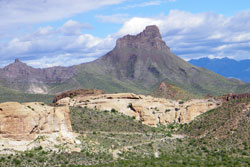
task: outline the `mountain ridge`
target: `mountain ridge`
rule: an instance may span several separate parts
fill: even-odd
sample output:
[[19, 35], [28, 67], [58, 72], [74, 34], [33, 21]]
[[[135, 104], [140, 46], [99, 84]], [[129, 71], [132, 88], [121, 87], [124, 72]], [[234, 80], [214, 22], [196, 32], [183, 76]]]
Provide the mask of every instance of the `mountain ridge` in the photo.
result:
[[223, 76], [228, 77], [239, 79], [243, 81], [248, 82], [250, 83], [250, 61], [249, 59], [243, 60], [239, 60], [239, 61], [232, 59], [227, 58], [217, 59], [210, 59], [206, 57], [207, 58], [193, 59], [192, 59], [188, 62], [196, 66], [201, 67], [207, 68], [207, 69], [215, 72]]
[[[186, 92], [199, 96], [203, 96], [208, 94], [215, 95], [220, 95], [228, 93], [233, 93], [250, 92], [250, 85], [237, 80], [228, 79], [206, 69], [197, 67], [188, 63], [174, 54], [162, 39], [158, 26], [153, 25], [146, 27], [144, 31], [136, 35], [127, 35], [117, 40], [116, 45], [113, 50], [101, 57], [91, 62], [81, 64], [70, 67], [54, 67], [43, 69], [36, 69], [23, 64], [17, 59], [12, 70], [13, 64], [6, 67], [0, 70], [0, 77], [2, 85], [27, 92], [41, 92], [53, 94], [67, 90], [83, 88], [101, 89], [108, 93], [125, 92], [130, 92], [144, 94], [149, 94], [163, 82], [173, 85], [180, 88]], [[12, 78], [5, 77], [15, 74]]]

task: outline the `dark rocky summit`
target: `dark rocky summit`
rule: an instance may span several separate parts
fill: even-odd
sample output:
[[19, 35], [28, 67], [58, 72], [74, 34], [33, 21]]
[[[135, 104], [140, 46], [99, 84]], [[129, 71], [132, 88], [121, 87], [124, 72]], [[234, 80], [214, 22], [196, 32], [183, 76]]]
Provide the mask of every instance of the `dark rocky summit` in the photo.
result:
[[127, 35], [122, 38], [118, 39], [116, 44], [116, 48], [132, 48], [141, 49], [145, 49], [149, 50], [154, 48], [155, 49], [169, 49], [165, 43], [162, 39], [160, 32], [157, 26], [153, 25], [152, 26], [148, 26], [145, 30], [137, 35], [133, 36], [134, 35]]

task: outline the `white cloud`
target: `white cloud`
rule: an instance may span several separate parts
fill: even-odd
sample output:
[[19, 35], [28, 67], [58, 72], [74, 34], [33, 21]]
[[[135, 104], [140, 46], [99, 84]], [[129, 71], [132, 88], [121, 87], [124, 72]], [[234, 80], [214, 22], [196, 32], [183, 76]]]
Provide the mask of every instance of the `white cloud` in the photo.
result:
[[87, 62], [91, 61], [95, 59], [95, 56], [93, 55], [89, 55], [86, 57], [73, 55], [69, 53], [64, 53], [66, 54], [61, 54], [56, 56], [50, 57], [52, 56], [46, 56], [39, 58], [35, 60], [31, 60], [23, 61], [26, 63], [31, 66], [35, 67], [44, 68], [56, 66], [60, 66], [64, 65], [69, 66], [75, 65], [80, 63], [78, 62]]
[[37, 34], [42, 35], [48, 35], [52, 33], [53, 29], [53, 27], [49, 26], [45, 27], [42, 27], [38, 28], [37, 33]]
[[134, 35], [144, 30], [147, 25], [155, 25], [159, 26], [163, 38], [174, 53], [179, 56], [187, 60], [192, 58], [207, 57], [229, 57], [237, 59], [250, 59], [250, 12], [242, 12], [230, 17], [226, 17], [212, 12], [194, 14], [189, 12], [173, 10], [167, 15], [163, 15], [152, 17], [135, 17], [125, 21], [118, 31], [104, 38], [100, 38], [90, 34], [86, 34], [84, 30], [86, 24], [70, 20], [57, 29], [48, 26], [38, 28], [35, 32], [16, 37], [9, 41], [0, 43], [0, 60], [5, 64], [9, 61], [13, 61], [17, 56], [29, 63], [38, 67], [42, 67], [54, 65], [60, 65], [67, 66], [87, 61], [93, 60], [103, 55], [112, 49], [115, 45], [116, 39], [128, 34]]
[[160, 19], [157, 20], [156, 18], [143, 18], [135, 17], [131, 19], [123, 24], [122, 28], [116, 33], [116, 36], [121, 36], [129, 34], [132, 35], [138, 34], [140, 32], [148, 25], [157, 25], [158, 27], [162, 27], [163, 23], [164, 22]]
[[103, 22], [114, 23], [120, 24], [124, 23], [124, 22], [129, 20], [130, 16], [127, 14], [115, 14], [113, 15], [97, 15], [96, 18]]
[[225, 16], [210, 12], [194, 14], [189, 12], [182, 11], [176, 10], [171, 10], [167, 16], [160, 16], [149, 18], [143, 18], [135, 17], [124, 23], [122, 27], [116, 35], [120, 36], [128, 34], [134, 35], [140, 32], [148, 25], [156, 25], [160, 28], [163, 38], [170, 47], [171, 47], [172, 51], [183, 58], [187, 59], [199, 57], [204, 57], [210, 55], [214, 55], [217, 57], [232, 57], [236, 59], [246, 59], [250, 58], [250, 11], [241, 12], [231, 17], [225, 17]]
[[90, 0], [92, 1], [86, 0], [20, 0], [0, 0], [0, 29], [8, 29], [12, 27], [16, 27], [19, 25], [38, 23], [44, 22], [53, 21], [66, 18], [73, 16], [73, 15], [85, 12], [105, 6], [110, 5], [119, 4], [125, 0]]
[[154, 0], [150, 1], [139, 3], [134, 4], [123, 7], [121, 8], [124, 9], [128, 9], [133, 8], [144, 7], [153, 6], [157, 6], [162, 4], [166, 2], [174, 2], [177, 0]]
[[[6, 43], [0, 44], [0, 60], [4, 61], [9, 60], [9, 63], [18, 57], [24, 60], [29, 64], [38, 67], [46, 67], [54, 65], [59, 65], [68, 66], [88, 61], [93, 60], [109, 51], [115, 44], [115, 40], [112, 36], [108, 36], [105, 38], [99, 38], [92, 35], [82, 32], [82, 28], [86, 27], [84, 23], [77, 22], [72, 20], [69, 20], [60, 27], [56, 29], [48, 26], [38, 28], [34, 33], [30, 33], [22, 36], [14, 38]], [[5, 63], [1, 65], [7, 65]]]
[[64, 34], [65, 35], [78, 35], [82, 34], [82, 30], [85, 29], [90, 29], [92, 28], [89, 24], [85, 23], [81, 23], [71, 20], [70, 20], [66, 22], [63, 26], [58, 29], [59, 32]]

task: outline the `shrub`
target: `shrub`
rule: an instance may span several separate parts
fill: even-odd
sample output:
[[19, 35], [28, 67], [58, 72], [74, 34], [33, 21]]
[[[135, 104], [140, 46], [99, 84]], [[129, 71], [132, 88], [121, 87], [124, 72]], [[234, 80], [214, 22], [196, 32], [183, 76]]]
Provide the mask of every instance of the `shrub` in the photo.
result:
[[15, 158], [14, 157], [13, 162], [15, 165], [20, 165], [21, 163], [21, 161]]
[[184, 104], [184, 103], [183, 99], [182, 101], [179, 101], [179, 104]]
[[111, 113], [118, 113], [118, 111], [113, 108], [111, 109]]
[[165, 112], [166, 113], [171, 111], [171, 109], [166, 109]]

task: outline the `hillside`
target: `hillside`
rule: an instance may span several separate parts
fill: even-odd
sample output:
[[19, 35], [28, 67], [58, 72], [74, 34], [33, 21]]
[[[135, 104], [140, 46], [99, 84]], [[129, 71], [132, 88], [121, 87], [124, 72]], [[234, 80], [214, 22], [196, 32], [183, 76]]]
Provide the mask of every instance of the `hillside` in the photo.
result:
[[193, 59], [188, 62], [198, 67], [203, 67], [214, 72], [226, 77], [239, 79], [246, 82], [250, 82], [250, 60], [242, 60], [238, 61], [231, 59], [227, 58], [217, 59], [202, 58], [198, 59]]
[[1, 86], [0, 87], [0, 103], [5, 102], [11, 101], [20, 102], [43, 102], [47, 104], [48, 104], [52, 103], [53, 99], [53, 95], [34, 94], [31, 94], [25, 93], [8, 88]]
[[209, 143], [209, 147], [222, 147], [230, 149], [234, 149], [236, 148], [240, 150], [245, 150], [245, 151], [249, 150], [250, 140], [249, 132], [250, 124], [250, 96], [249, 93], [247, 98], [246, 95], [236, 96], [232, 98], [226, 98], [230, 101], [225, 101], [223, 105], [216, 109], [210, 111], [200, 116], [184, 128], [183, 132], [193, 138], [198, 139], [197, 143], [200, 144]]
[[187, 100], [194, 98], [198, 98], [201, 97], [201, 96], [193, 94], [192, 93], [180, 88], [173, 84], [169, 84], [168, 82], [164, 81], [153, 91], [152, 95], [156, 97], [162, 97], [162, 98], [178, 100], [178, 99]]

